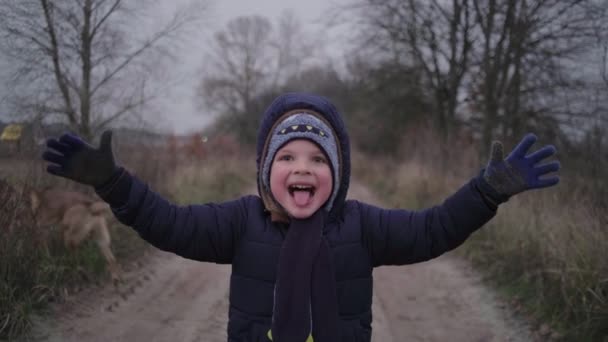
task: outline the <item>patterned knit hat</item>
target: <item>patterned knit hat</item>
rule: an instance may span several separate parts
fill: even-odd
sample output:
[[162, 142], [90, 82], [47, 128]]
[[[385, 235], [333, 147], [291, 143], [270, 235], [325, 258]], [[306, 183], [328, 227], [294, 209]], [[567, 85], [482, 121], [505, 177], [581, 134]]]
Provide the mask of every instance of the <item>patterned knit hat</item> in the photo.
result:
[[307, 139], [318, 145], [329, 159], [333, 178], [333, 187], [331, 195], [324, 208], [328, 212], [330, 211], [339, 189], [339, 172], [340, 168], [337, 144], [335, 136], [331, 127], [322, 120], [309, 112], [297, 111], [292, 114], [287, 116], [279, 123], [275, 127], [268, 139], [267, 148], [263, 162], [260, 177], [265, 191], [270, 194], [270, 171], [272, 162], [277, 151], [283, 146], [293, 139]]

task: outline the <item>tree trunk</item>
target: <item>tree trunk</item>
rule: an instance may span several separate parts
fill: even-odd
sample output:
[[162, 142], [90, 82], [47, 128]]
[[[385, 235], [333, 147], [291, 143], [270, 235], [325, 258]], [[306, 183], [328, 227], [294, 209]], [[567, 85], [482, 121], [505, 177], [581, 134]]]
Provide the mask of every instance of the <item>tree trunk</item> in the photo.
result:
[[92, 0], [85, 0], [83, 11], [84, 24], [81, 33], [81, 47], [82, 71], [82, 83], [80, 90], [81, 134], [90, 141], [92, 138], [91, 119], [90, 115], [91, 103], [90, 98], [91, 86], [90, 82], [92, 70], [91, 55], [91, 41], [92, 37], [90, 33], [91, 28]]

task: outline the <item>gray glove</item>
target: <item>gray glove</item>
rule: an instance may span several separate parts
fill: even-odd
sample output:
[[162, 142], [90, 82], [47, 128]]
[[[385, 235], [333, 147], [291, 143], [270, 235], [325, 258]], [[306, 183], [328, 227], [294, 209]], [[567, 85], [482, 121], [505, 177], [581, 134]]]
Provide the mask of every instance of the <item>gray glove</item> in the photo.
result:
[[521, 192], [532, 189], [544, 188], [555, 185], [559, 182], [559, 176], [555, 175], [550, 177], [539, 178], [549, 173], [560, 170], [560, 162], [554, 161], [538, 165], [543, 160], [556, 154], [556, 148], [552, 145], [548, 145], [526, 156], [526, 154], [532, 145], [536, 142], [537, 138], [534, 134], [527, 134], [522, 140], [504, 160], [502, 143], [495, 141], [492, 145], [492, 151], [490, 160], [483, 173], [483, 178], [489, 187], [482, 185], [482, 190], [496, 203], [504, 202], [510, 197]]

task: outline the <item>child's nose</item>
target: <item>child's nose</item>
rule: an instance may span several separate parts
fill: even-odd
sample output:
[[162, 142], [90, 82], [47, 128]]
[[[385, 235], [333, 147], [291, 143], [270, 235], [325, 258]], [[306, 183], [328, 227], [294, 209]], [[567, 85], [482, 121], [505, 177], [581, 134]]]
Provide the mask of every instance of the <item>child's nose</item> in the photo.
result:
[[310, 174], [310, 169], [307, 162], [301, 161], [299, 162], [297, 162], [295, 168], [294, 173], [299, 174]]

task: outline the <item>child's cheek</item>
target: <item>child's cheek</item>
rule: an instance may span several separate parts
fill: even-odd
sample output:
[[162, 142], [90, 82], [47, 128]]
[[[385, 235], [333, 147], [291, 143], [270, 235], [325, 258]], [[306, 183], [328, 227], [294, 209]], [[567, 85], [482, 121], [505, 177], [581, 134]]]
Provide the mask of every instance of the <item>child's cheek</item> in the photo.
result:
[[273, 163], [270, 170], [270, 191], [275, 199], [275, 200], [280, 201], [284, 196], [286, 192], [284, 185], [284, 180], [282, 175], [282, 171], [280, 167], [275, 167], [275, 164]]
[[319, 196], [321, 197], [322, 202], [324, 202], [328, 200], [331, 194], [332, 190], [332, 183], [333, 182], [329, 181], [325, 183], [324, 182], [322, 191], [319, 192]]

